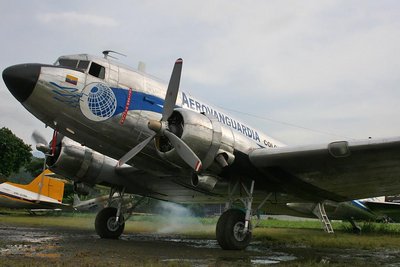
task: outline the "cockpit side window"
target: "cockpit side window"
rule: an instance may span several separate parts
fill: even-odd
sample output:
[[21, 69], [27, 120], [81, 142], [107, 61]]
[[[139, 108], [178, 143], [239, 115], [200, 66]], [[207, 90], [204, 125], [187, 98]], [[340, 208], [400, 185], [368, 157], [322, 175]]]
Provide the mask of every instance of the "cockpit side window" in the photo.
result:
[[63, 58], [59, 58], [55, 64], [53, 65], [67, 67], [79, 70], [85, 72], [89, 66], [90, 62], [91, 61], [85, 60], [67, 59]]
[[76, 68], [78, 63], [78, 60], [67, 59], [63, 59], [61, 57], [58, 61], [58, 65], [67, 67]]
[[101, 79], [104, 79], [105, 77], [105, 68], [102, 66], [94, 62], [92, 62], [92, 63], [89, 70], [89, 74], [93, 76], [97, 77]]
[[79, 70], [83, 70], [84, 72], [88, 67], [89, 65], [89, 61], [85, 60], [80, 60], [77, 67]]

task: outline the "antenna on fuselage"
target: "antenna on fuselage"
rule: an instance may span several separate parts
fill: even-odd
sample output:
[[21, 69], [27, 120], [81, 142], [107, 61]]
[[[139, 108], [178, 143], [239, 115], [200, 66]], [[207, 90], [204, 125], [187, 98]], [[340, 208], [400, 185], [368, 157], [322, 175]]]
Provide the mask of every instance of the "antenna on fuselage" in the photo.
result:
[[105, 60], [106, 59], [109, 57], [114, 59], [118, 59], [119, 58], [110, 55], [108, 54], [112, 53], [126, 57], [127, 57], [126, 55], [112, 50], [106, 50], [102, 52], [104, 56]]

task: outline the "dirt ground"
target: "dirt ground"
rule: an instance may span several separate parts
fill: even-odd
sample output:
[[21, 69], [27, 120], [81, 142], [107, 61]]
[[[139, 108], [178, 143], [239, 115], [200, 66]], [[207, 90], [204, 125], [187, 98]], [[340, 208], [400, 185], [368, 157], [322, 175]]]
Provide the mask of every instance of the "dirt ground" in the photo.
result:
[[262, 266], [280, 263], [289, 266], [300, 266], [307, 265], [314, 266], [325, 265], [332, 262], [339, 266], [400, 266], [400, 256], [399, 250], [389, 250], [384, 253], [380, 250], [375, 251], [359, 249], [340, 249], [323, 248], [319, 249], [279, 244], [273, 248], [267, 247], [260, 242], [255, 241], [244, 251], [225, 251], [219, 248], [216, 240], [183, 238], [177, 235], [144, 234], [130, 233], [125, 234], [118, 240], [110, 240], [100, 239], [93, 230], [78, 230], [54, 227], [17, 227], [4, 223], [0, 223], [0, 266], [143, 266]]
[[260, 263], [274, 263], [284, 260], [291, 260], [295, 257], [281, 253], [268, 252], [268, 256], [256, 246], [245, 251], [225, 251], [219, 248], [215, 240], [193, 239], [182, 239], [177, 236], [170, 235], [142, 234], [125, 234], [118, 240], [112, 240], [100, 239], [93, 231], [50, 228], [16, 227], [1, 225], [0, 230], [1, 241], [0, 254], [0, 265], [6, 263], [12, 265], [30, 265], [34, 264], [43, 265], [91, 266], [108, 265], [132, 265], [179, 266], [183, 265], [194, 266], [233, 266], [231, 265], [242, 266]]

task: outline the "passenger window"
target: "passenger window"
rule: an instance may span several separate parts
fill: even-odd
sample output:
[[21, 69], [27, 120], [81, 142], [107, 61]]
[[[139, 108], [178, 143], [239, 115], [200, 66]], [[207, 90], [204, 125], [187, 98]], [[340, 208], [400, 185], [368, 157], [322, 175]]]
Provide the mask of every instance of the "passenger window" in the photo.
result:
[[89, 65], [89, 61], [84, 60], [80, 60], [82, 61], [79, 61], [77, 68], [80, 70], [86, 71], [85, 70], [87, 69]]
[[89, 74], [96, 77], [103, 79], [105, 78], [105, 68], [102, 66], [94, 62], [92, 62], [92, 63], [89, 70]]

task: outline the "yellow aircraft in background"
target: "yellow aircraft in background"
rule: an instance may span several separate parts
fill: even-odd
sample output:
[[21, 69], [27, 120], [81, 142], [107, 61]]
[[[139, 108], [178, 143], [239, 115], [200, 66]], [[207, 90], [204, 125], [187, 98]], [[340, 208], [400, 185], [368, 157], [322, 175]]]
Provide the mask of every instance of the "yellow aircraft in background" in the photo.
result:
[[8, 182], [0, 183], [0, 207], [23, 209], [58, 209], [68, 207], [68, 205], [62, 203], [64, 191], [64, 182], [54, 178], [48, 177], [54, 175], [51, 171], [46, 169], [40, 174], [30, 183], [25, 185]]

